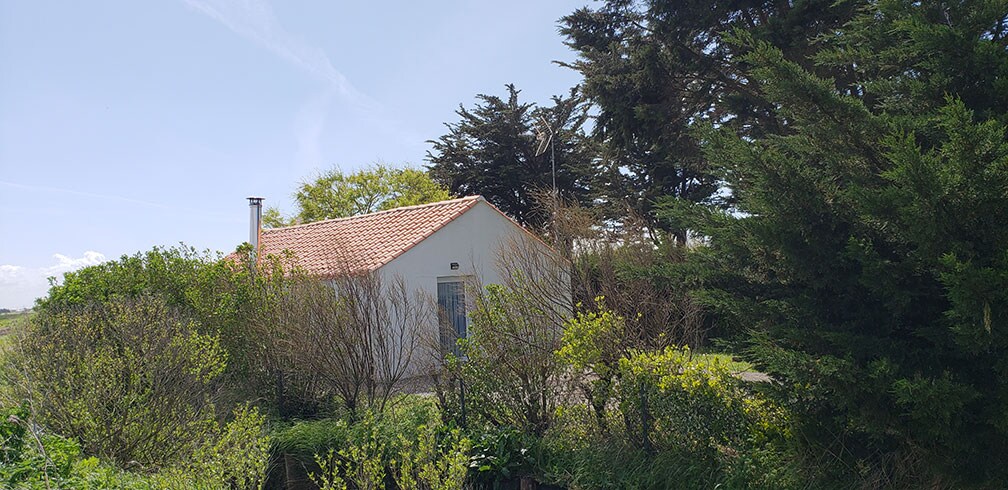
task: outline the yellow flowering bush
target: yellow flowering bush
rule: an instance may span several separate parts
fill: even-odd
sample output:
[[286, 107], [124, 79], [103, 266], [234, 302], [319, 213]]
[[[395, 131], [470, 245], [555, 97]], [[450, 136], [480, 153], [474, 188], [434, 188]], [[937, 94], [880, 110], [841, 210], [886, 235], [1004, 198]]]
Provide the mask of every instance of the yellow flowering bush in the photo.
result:
[[728, 451], [736, 450], [772, 426], [770, 419], [781, 415], [767, 403], [754, 395], [733, 375], [725, 361], [711, 357], [696, 355], [687, 347], [669, 347], [663, 350], [648, 352], [636, 352], [619, 360], [620, 382], [618, 390], [619, 407], [624, 419], [629, 438], [646, 448]]

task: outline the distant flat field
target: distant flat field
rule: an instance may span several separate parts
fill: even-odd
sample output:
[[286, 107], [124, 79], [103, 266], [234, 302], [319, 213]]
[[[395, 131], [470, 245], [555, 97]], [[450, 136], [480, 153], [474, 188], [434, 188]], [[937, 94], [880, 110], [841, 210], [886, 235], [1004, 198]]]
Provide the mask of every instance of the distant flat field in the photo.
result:
[[24, 312], [14, 312], [10, 313], [0, 313], [0, 336], [6, 335], [9, 331], [12, 326], [18, 321], [23, 318], [26, 313]]

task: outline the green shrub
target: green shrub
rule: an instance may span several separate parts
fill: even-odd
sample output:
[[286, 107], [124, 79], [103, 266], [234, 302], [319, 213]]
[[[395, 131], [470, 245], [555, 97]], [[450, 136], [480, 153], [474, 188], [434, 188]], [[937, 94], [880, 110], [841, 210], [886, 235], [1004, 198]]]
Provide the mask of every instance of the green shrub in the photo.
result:
[[472, 445], [469, 463], [472, 480], [476, 483], [497, 488], [501, 484], [536, 472], [536, 467], [532, 460], [536, 439], [520, 431], [510, 427], [485, 428], [471, 435]]
[[[564, 407], [559, 413], [557, 426], [531, 445], [527, 452], [532, 474], [541, 482], [572, 489], [606, 489], [615, 488], [638, 489], [669, 488], [759, 488], [774, 489], [799, 488], [803, 486], [787, 453], [779, 444], [779, 433], [773, 441], [763, 436], [750, 438], [742, 445], [732, 448], [722, 446], [717, 450], [691, 448], [683, 445], [644, 449], [638, 441], [600, 431], [595, 415], [588, 406], [577, 404]], [[624, 417], [617, 408], [607, 411], [609, 427], [620, 428]], [[760, 428], [755, 432], [774, 433], [774, 429]]]
[[390, 455], [388, 442], [381, 432], [380, 427], [370, 411], [365, 417], [348, 431], [351, 436], [340, 449], [331, 448], [324, 454], [314, 454], [314, 460], [319, 468], [319, 473], [308, 473], [311, 480], [323, 490], [344, 490], [351, 488], [362, 490], [384, 489]]
[[689, 348], [667, 348], [661, 351], [636, 353], [620, 360], [619, 408], [630, 444], [645, 451], [686, 454], [696, 461], [705, 459], [714, 463], [734, 485], [782, 487], [790, 483], [791, 476], [782, 465], [783, 444], [789, 435], [786, 414], [781, 408], [750, 388], [732, 374], [729, 364], [716, 357], [694, 356]]
[[[225, 376], [225, 396], [221, 401], [240, 405], [245, 399], [267, 398], [274, 393], [273, 378], [263, 379], [261, 373], [262, 339], [250, 334], [250, 319], [258, 314], [262, 304], [261, 278], [251, 276], [249, 267], [240, 260], [222, 259], [218, 253], [200, 251], [181, 245], [176, 247], [158, 247], [97, 265], [66, 273], [60, 282], [49, 289], [47, 296], [38, 301], [34, 311], [59, 313], [114, 302], [153, 297], [180, 315], [193, 320], [199, 334], [218, 338], [228, 358]], [[247, 257], [251, 249], [247, 245], [238, 251], [238, 257]]]
[[449, 364], [464, 381], [466, 402], [476, 425], [512, 426], [531, 434], [542, 434], [551, 426], [556, 408], [570, 390], [566, 365], [554, 354], [560, 347], [562, 319], [538, 304], [543, 300], [531, 298], [529, 292], [498, 285], [490, 285], [475, 299], [476, 305], [470, 314], [471, 322], [468, 338], [459, 342], [465, 361]]
[[[0, 488], [37, 489], [65, 488], [80, 489], [105, 488], [134, 489], [148, 489], [153, 487], [140, 476], [131, 474], [104, 463], [93, 457], [85, 458], [78, 443], [74, 440], [40, 431], [28, 417], [28, 412], [22, 408], [2, 408], [0, 412], [4, 417], [0, 422], [0, 433], [5, 435], [4, 449], [15, 449], [5, 452], [5, 457], [0, 463]], [[28, 431], [29, 426], [34, 432]]]
[[307, 468], [310, 478], [322, 488], [379, 488], [389, 487], [432, 489], [457, 488], [467, 475], [471, 442], [459, 429], [444, 424], [433, 399], [419, 396], [402, 396], [393, 400], [384, 412], [366, 411], [355, 421], [346, 418], [296, 422], [278, 431], [274, 438], [272, 460], [278, 461], [285, 456], [294, 458]]
[[716, 449], [721, 446], [737, 447], [747, 434], [753, 413], [739, 381], [729, 372], [727, 365], [716, 359], [693, 357], [689, 349], [668, 348], [657, 352], [640, 352], [620, 360], [619, 408], [626, 421], [630, 440], [637, 442], [646, 449], [682, 448], [688, 450]]
[[19, 459], [24, 448], [25, 427], [21, 421], [27, 418], [27, 409], [23, 407], [0, 408], [0, 464], [7, 464]]
[[218, 379], [226, 366], [226, 355], [216, 335], [203, 333], [197, 324], [156, 298], [140, 297], [135, 299], [113, 298], [108, 303], [40, 312], [18, 333], [17, 349], [8, 355], [4, 374], [16, 403], [30, 400], [39, 423], [80, 442], [86, 453], [119, 463], [149, 469], [167, 466], [194, 452], [216, 425], [213, 398], [219, 386]]
[[411, 439], [400, 434], [398, 454], [391, 463], [395, 480], [399, 488], [408, 489], [417, 488], [433, 490], [452, 490], [461, 488], [466, 479], [470, 464], [471, 441], [463, 435], [460, 429], [441, 426], [437, 418], [433, 418], [430, 425], [422, 425], [417, 428], [417, 437]]
[[[564, 405], [557, 411], [557, 424], [531, 447], [530, 460], [535, 474], [542, 481], [574, 489], [720, 487], [729, 488], [786, 488], [802, 486], [786, 456], [787, 420], [783, 411], [733, 375], [730, 365], [720, 357], [696, 355], [688, 348], [667, 348], [656, 351], [630, 351], [618, 356], [604, 340], [620, 325], [619, 318], [600, 308], [598, 312], [581, 313], [568, 323], [564, 346], [558, 354], [597, 382], [600, 371], [611, 376], [613, 403]], [[611, 374], [602, 370], [615, 363]]]
[[623, 446], [604, 445], [587, 445], [561, 450], [543, 450], [544, 462], [541, 475], [542, 481], [572, 489], [582, 490], [595, 489], [654, 489], [677, 488], [716, 488], [718, 483], [722, 483], [717, 466], [706, 460], [698, 460], [690, 454], [679, 451], [667, 451], [655, 453]]
[[619, 361], [625, 354], [629, 342], [626, 319], [605, 308], [604, 297], [596, 297], [595, 302], [596, 309], [592, 311], [579, 310], [564, 326], [561, 347], [557, 353], [558, 357], [573, 368], [573, 375], [586, 399], [595, 413], [596, 422], [603, 431], [607, 431], [609, 426], [605, 412], [612, 399], [616, 382], [620, 373]]
[[[10, 417], [0, 425], [0, 431], [19, 433], [22, 440], [21, 449], [14, 458], [0, 462], [0, 488], [37, 489], [91, 489], [106, 488], [148, 490], [219, 489], [251, 490], [259, 488], [268, 442], [262, 431], [263, 419], [255, 409], [243, 408], [236, 412], [234, 420], [222, 430], [211, 435], [198, 452], [177, 465], [165, 468], [156, 473], [143, 474], [126, 471], [93, 457], [86, 457], [75, 440], [43, 432], [31, 420]], [[9, 425], [19, 426], [21, 431], [11, 431]], [[36, 432], [28, 434], [27, 427], [32, 427]]]
[[210, 436], [182, 468], [185, 473], [206, 482], [219, 482], [222, 487], [226, 486], [242, 489], [255, 489], [260, 487], [264, 480], [269, 453], [270, 441], [265, 431], [265, 417], [254, 407], [244, 406], [238, 408], [234, 413], [233, 420]]

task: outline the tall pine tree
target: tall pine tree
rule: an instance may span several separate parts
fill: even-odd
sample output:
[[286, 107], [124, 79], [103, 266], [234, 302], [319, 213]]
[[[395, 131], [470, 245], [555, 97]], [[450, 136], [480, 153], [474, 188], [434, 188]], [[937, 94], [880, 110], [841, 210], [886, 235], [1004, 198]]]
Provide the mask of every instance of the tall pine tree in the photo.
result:
[[[460, 121], [446, 124], [449, 132], [432, 142], [433, 148], [427, 155], [429, 174], [456, 195], [479, 194], [524, 225], [540, 229], [548, 218], [535, 196], [552, 189], [554, 159], [557, 190], [561, 198], [587, 204], [589, 199], [590, 164], [593, 156], [583, 129], [589, 115], [575, 87], [564, 97], [553, 97], [551, 106], [540, 106], [519, 100], [520, 90], [509, 83], [506, 98], [482, 94], [477, 96], [478, 103], [471, 109], [461, 106], [457, 112]], [[548, 134], [551, 129], [554, 134], [550, 146], [540, 139], [539, 134]]]
[[596, 190], [609, 205], [610, 217], [621, 218], [628, 206], [655, 227], [670, 231], [677, 242], [686, 243], [688, 225], [680, 220], [658, 220], [653, 208], [661, 201], [680, 208], [691, 203], [723, 204], [728, 196], [718, 192], [721, 184], [703, 155], [691, 128], [699, 122], [711, 121], [751, 138], [782, 131], [771, 105], [758, 96], [758, 84], [747, 75], [742, 64], [736, 63], [737, 47], [725, 42], [725, 36], [739, 28], [781, 49], [785, 56], [810, 69], [811, 39], [837, 28], [850, 18], [860, 1], [808, 0], [773, 2], [746, 0], [726, 2], [609, 0], [597, 9], [582, 8], [561, 19], [561, 31], [567, 38], [567, 44], [578, 53], [578, 60], [568, 65], [584, 75], [583, 91], [598, 110], [593, 133], [601, 148], [596, 168], [602, 186]]
[[700, 293], [721, 316], [752, 329], [751, 353], [759, 366], [774, 375], [795, 413], [795, 433], [810, 457], [829, 462], [833, 484], [859, 479], [861, 485], [910, 487], [1001, 486], [1008, 484], [1008, 139], [1008, 1], [970, 2], [874, 1], [842, 29], [823, 39], [823, 48], [811, 58], [841, 75], [832, 79], [819, 78], [769, 43], [741, 34], [737, 44], [748, 53], [739, 60], [782, 132], [767, 137], [740, 137], [733, 128], [713, 128], [701, 133], [708, 161], [723, 163], [719, 172], [739, 204], [733, 213], [720, 213], [705, 231], [711, 238], [711, 256], [719, 265]]

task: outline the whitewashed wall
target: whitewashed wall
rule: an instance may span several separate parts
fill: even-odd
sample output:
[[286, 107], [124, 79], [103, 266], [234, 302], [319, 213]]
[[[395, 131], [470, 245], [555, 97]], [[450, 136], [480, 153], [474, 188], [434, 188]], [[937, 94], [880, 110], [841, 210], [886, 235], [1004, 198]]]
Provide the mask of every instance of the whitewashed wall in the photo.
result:
[[[502, 283], [496, 264], [501, 244], [527, 233], [481, 199], [471, 209], [380, 269], [385, 277], [401, 276], [406, 282], [408, 287], [420, 291], [436, 305], [438, 279], [455, 277], [464, 278], [477, 278], [482, 285]], [[423, 342], [430, 347], [436, 346], [438, 341], [437, 320], [435, 316], [429, 320], [429, 332]], [[433, 353], [425, 350], [415, 360], [416, 370], [427, 369], [423, 364], [430, 359]], [[458, 264], [458, 270], [450, 269], [453, 262]], [[466, 297], [467, 303], [471, 301], [471, 295], [467, 292]]]

